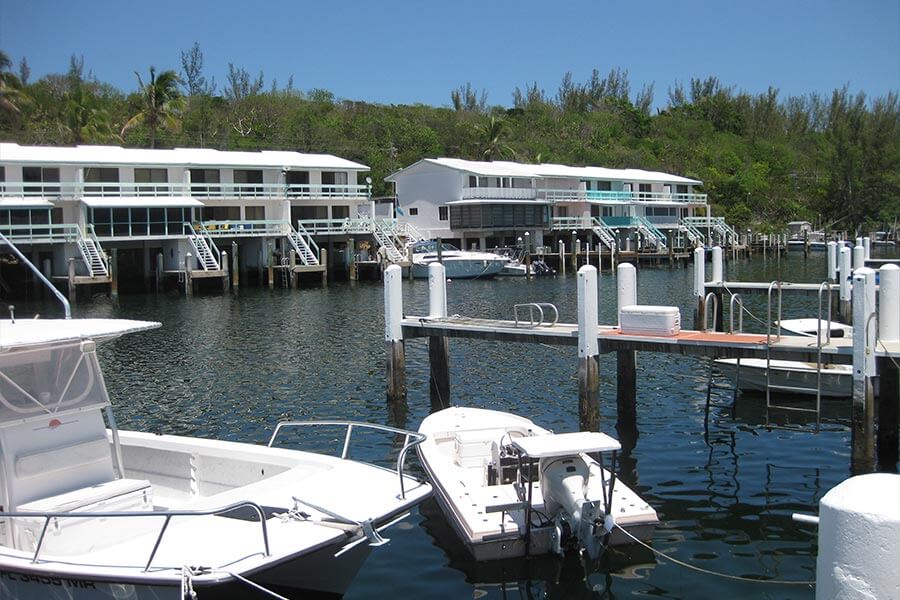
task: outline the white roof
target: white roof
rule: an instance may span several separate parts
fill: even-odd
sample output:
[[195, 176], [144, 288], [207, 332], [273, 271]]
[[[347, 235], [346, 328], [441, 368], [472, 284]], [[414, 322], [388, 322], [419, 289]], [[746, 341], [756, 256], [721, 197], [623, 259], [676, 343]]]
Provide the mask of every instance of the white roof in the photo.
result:
[[331, 155], [323, 154], [306, 154], [288, 151], [269, 151], [245, 152], [190, 148], [160, 149], [141, 149], [112, 146], [83, 146], [70, 147], [48, 146], [23, 146], [13, 143], [0, 143], [0, 162], [29, 164], [106, 165], [227, 167], [248, 168], [326, 169], [368, 171], [368, 166]]
[[0, 351], [6, 351], [10, 349], [34, 346], [63, 344], [89, 339], [97, 341], [119, 336], [124, 334], [158, 328], [162, 325], [157, 322], [116, 319], [16, 319], [14, 323], [9, 319], [2, 319], [0, 323]]
[[506, 161], [475, 161], [451, 158], [425, 158], [386, 177], [386, 181], [396, 181], [396, 177], [423, 163], [442, 166], [480, 176], [531, 178], [535, 179], [550, 178], [558, 178], [625, 181], [631, 182], [674, 183], [700, 185], [701, 181], [661, 172], [649, 171], [638, 169], [614, 169], [602, 167], [578, 167], [556, 164], [529, 164]]

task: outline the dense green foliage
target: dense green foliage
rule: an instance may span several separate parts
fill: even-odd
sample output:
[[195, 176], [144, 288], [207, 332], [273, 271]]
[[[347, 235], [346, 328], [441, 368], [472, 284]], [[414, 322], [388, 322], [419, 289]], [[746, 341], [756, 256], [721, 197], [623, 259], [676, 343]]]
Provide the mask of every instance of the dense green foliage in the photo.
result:
[[280, 149], [333, 154], [370, 165], [377, 195], [391, 193], [383, 177], [424, 157], [448, 156], [484, 160], [509, 160], [662, 170], [703, 180], [715, 211], [737, 225], [774, 229], [795, 218], [841, 229], [892, 227], [900, 216], [900, 105], [896, 91], [872, 101], [843, 87], [827, 98], [816, 94], [781, 99], [776, 88], [755, 96], [723, 86], [716, 78], [698, 79], [669, 88], [667, 106], [652, 115], [653, 87], [645, 87], [632, 96], [627, 72], [615, 69], [603, 78], [597, 71], [582, 85], [566, 73], [556, 94], [549, 96], [535, 84], [513, 91], [511, 107], [489, 106], [486, 95], [467, 84], [450, 93], [451, 106], [383, 105], [337, 99], [325, 89], [295, 90], [292, 79], [282, 88], [275, 82], [266, 90], [262, 73], [255, 77], [231, 64], [222, 91], [203, 76], [203, 56], [197, 45], [182, 54], [182, 72], [151, 70], [147, 84], [138, 75], [139, 89], [128, 95], [83, 73], [83, 63], [73, 57], [69, 72], [28, 83], [28, 68], [24, 58], [13, 75], [11, 59], [0, 52], [0, 139], [27, 144], [115, 143], [135, 147], [191, 146], [241, 150]]

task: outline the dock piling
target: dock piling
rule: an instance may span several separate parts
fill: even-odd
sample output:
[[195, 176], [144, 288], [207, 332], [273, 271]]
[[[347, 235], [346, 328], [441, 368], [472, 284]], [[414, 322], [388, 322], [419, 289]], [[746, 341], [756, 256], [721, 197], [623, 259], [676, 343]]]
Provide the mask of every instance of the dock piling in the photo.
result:
[[[900, 450], [898, 443], [898, 426], [900, 426], [900, 367], [889, 357], [878, 358], [879, 392], [876, 408], [877, 418], [877, 429], [876, 450], [878, 461], [882, 468], [891, 469], [898, 461]], [[880, 268], [880, 291], [878, 320], [879, 340], [883, 343], [900, 341], [900, 312], [897, 307], [900, 303], [900, 267], [890, 264]]]
[[875, 375], [875, 348], [877, 317], [875, 311], [875, 270], [864, 267], [853, 271], [853, 306], [854, 328], [853, 351], [853, 392], [851, 414], [851, 458], [853, 473], [871, 472], [874, 468], [874, 395], [872, 379]]
[[836, 281], [837, 259], [837, 245], [835, 241], [829, 241], [827, 244], [827, 277], [829, 282], [833, 283]]
[[185, 290], [185, 297], [193, 297], [192, 262], [192, 253], [187, 253], [184, 260], [185, 276], [184, 280]]
[[851, 264], [851, 249], [843, 245], [840, 250], [839, 259], [839, 269], [840, 291], [839, 295], [840, 301], [840, 311], [841, 319], [846, 323], [852, 323], [852, 317], [851, 302], [852, 294], [851, 279], [852, 275]]
[[163, 283], [164, 261], [164, 257], [162, 252], [158, 252], [156, 256], [155, 287], [157, 294], [161, 291]]
[[[429, 336], [429, 352], [430, 380], [429, 389], [432, 408], [439, 410], [450, 406], [449, 355], [449, 339], [445, 336]], [[429, 317], [434, 318], [442, 318], [447, 316], [446, 286], [446, 269], [444, 265], [437, 262], [428, 264], [429, 298]]]
[[391, 404], [405, 402], [407, 393], [405, 377], [405, 349], [402, 331], [403, 308], [402, 303], [402, 270], [398, 265], [390, 265], [384, 272], [385, 331], [387, 400]]
[[599, 355], [598, 330], [599, 324], [597, 270], [591, 266], [584, 266], [577, 271], [578, 344], [579, 354], [578, 370], [579, 392], [579, 419], [581, 431], [599, 431]]
[[[617, 362], [617, 420], [616, 429], [621, 437], [625, 431], [630, 434], [633, 439], [637, 432], [636, 421], [636, 351], [618, 350], [616, 354]], [[620, 315], [623, 307], [637, 304], [636, 269], [630, 263], [622, 263], [617, 266], [617, 314]]]
[[[724, 282], [723, 253], [723, 249], [719, 246], [714, 246], [711, 251], [712, 255], [712, 281], [720, 284]], [[713, 325], [714, 331], [723, 332], [723, 296], [721, 288], [713, 291], [718, 309], [714, 312], [715, 320]]]
[[75, 258], [69, 258], [67, 265], [67, 281], [68, 285], [67, 290], [67, 295], [70, 302], [74, 303], [76, 299], [75, 268]]
[[222, 282], [222, 286], [223, 292], [227, 292], [229, 288], [229, 284], [230, 278], [229, 274], [230, 266], [228, 262], [228, 253], [225, 251], [220, 251], [220, 264], [223, 270]]
[[231, 280], [232, 289], [239, 289], [239, 268], [238, 245], [236, 242], [232, 242], [231, 263]]
[[114, 300], [118, 299], [119, 294], [118, 291], [118, 248], [112, 247], [110, 252], [109, 261], [110, 287], [110, 297]]
[[854, 271], [864, 267], [865, 265], [865, 249], [862, 245], [858, 245], [853, 248], [852, 255], [852, 266]]
[[701, 246], [694, 249], [694, 294], [697, 299], [697, 307], [694, 313], [694, 330], [701, 330], [705, 328], [705, 322], [706, 318], [705, 311], [705, 249]]
[[867, 236], [863, 237], [864, 259], [868, 261], [871, 257], [871, 238]]

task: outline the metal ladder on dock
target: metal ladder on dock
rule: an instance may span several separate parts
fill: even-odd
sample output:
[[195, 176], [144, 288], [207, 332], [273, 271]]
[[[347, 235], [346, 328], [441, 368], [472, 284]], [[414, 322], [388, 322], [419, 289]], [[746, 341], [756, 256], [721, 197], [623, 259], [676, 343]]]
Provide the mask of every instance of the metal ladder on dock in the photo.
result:
[[95, 236], [91, 225], [89, 225], [90, 229], [90, 235], [84, 235], [79, 228], [77, 244], [88, 273], [90, 277], [109, 277], [109, 272], [106, 260], [99, 243]]
[[[772, 364], [771, 354], [772, 334], [772, 295], [773, 289], [777, 289], [778, 293], [777, 308], [777, 328], [775, 336], [775, 343], [781, 340], [782, 294], [781, 282], [776, 281], [769, 284], [768, 293], [767, 344], [766, 363], [766, 427], [774, 427], [770, 421], [770, 413], [772, 409], [784, 411], [795, 412], [815, 415], [815, 432], [819, 432], [821, 423], [821, 396], [823, 363], [822, 358], [822, 347], [830, 343], [831, 334], [832, 296], [830, 283], [824, 282], [820, 285], [818, 293], [818, 305], [816, 343], [817, 358], [816, 363], [816, 387], [811, 387], [792, 385], [773, 384], [771, 380]], [[815, 408], [775, 404], [772, 399], [772, 391], [779, 392], [815, 393]], [[825, 322], [825, 334], [824, 345], [822, 333], [823, 323], [822, 318], [823, 292], [827, 294], [827, 318]]]
[[292, 274], [290, 264], [290, 258], [282, 257], [280, 262], [281, 264], [281, 270], [282, 287], [286, 289], [291, 288], [291, 278]]
[[186, 223], [185, 227], [188, 231], [188, 237], [191, 244], [196, 253], [196, 259], [204, 271], [217, 271], [221, 269], [218, 249], [201, 222], [199, 225], [200, 230], [199, 234], [190, 223]]
[[[709, 360], [707, 390], [705, 410], [705, 424], [708, 430], [709, 413], [712, 406], [727, 407], [723, 405], [713, 404], [713, 391], [726, 391], [730, 393], [731, 397], [730, 409], [732, 418], [735, 418], [736, 404], [740, 394], [740, 367], [741, 359], [739, 355], [736, 360], [735, 373], [735, 378], [731, 385], [717, 383], [714, 376], [716, 359], [712, 356]], [[743, 301], [741, 295], [736, 293], [731, 295], [729, 319], [729, 333], [742, 333], [743, 325]], [[705, 304], [713, 307], [713, 323], [716, 323], [716, 312], [718, 308], [718, 297], [712, 293], [708, 293]], [[737, 306], [738, 324], [735, 329], [735, 310]]]
[[291, 245], [296, 252], [301, 263], [305, 266], [319, 266], [320, 262], [317, 256], [318, 252], [318, 247], [313, 240], [311, 236], [301, 223], [298, 222], [298, 229], [294, 229], [290, 222], [287, 222], [287, 237]]

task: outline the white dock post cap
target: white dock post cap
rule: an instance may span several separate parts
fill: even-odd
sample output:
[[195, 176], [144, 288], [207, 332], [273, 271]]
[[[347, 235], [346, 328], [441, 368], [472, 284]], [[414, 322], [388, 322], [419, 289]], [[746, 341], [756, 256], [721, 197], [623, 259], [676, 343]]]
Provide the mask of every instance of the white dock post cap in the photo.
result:
[[852, 264], [854, 271], [861, 268], [865, 267], [865, 251], [864, 246], [858, 245], [853, 248], [853, 253], [852, 255], [853, 259]]
[[435, 318], [447, 317], [446, 269], [444, 265], [438, 262], [433, 262], [428, 265], [429, 299], [429, 316]]
[[617, 267], [617, 315], [624, 306], [637, 305], [636, 274], [636, 270], [633, 264], [629, 263], [620, 263]]
[[865, 252], [864, 256], [866, 261], [871, 258], [871, 238], [867, 236], [863, 238], [863, 247]]
[[900, 342], [900, 267], [893, 264], [887, 264], [880, 268], [880, 293], [878, 318], [879, 324], [879, 339], [884, 342]]
[[702, 247], [698, 247], [694, 249], [694, 295], [704, 299], [705, 296], [705, 249]]
[[820, 502], [818, 534], [818, 554], [816, 570], [816, 599], [868, 600], [900, 597], [900, 478], [898, 474], [874, 473], [849, 478], [828, 491]]
[[585, 358], [599, 355], [598, 330], [599, 323], [598, 302], [598, 291], [597, 270], [594, 266], [584, 265], [577, 271], [577, 302], [578, 322], [579, 358]]
[[712, 249], [712, 281], [716, 283], [720, 283], [724, 281], [723, 258], [723, 252], [721, 246], [714, 246]]
[[390, 342], [402, 340], [402, 318], [403, 314], [402, 297], [402, 268], [398, 265], [390, 265], [385, 269], [384, 276], [385, 329], [385, 340]]

